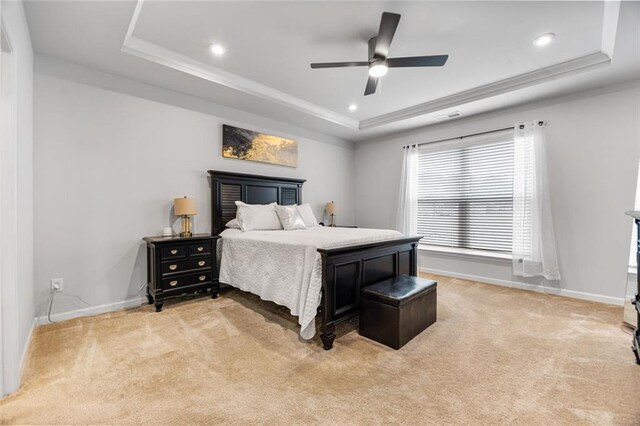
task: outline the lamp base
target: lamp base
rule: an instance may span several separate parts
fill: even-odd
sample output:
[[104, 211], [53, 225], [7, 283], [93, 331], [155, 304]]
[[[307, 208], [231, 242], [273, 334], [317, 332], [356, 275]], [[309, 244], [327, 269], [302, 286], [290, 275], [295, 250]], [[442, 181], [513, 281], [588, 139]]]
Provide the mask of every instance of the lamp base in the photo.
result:
[[330, 227], [336, 227], [335, 220], [335, 214], [331, 214], [331, 222], [329, 226]]
[[182, 217], [180, 237], [190, 237], [193, 235], [191, 231], [192, 231], [191, 226], [191, 219], [189, 216], [186, 215], [182, 216]]

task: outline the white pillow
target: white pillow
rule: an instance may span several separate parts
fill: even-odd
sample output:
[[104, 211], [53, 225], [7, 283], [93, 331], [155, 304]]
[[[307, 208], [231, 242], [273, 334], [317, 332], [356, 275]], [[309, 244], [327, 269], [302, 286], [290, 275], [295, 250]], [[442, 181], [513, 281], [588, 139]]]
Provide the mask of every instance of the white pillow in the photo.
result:
[[232, 220], [226, 223], [225, 227], [228, 228], [237, 229], [241, 229], [241, 228], [237, 219], [232, 219]]
[[296, 206], [296, 205], [285, 206], [275, 205], [276, 212], [284, 229], [285, 230], [289, 230], [306, 229], [305, 224]]
[[275, 210], [276, 203], [265, 205], [250, 205], [240, 201], [236, 201], [237, 209], [236, 218], [242, 231], [261, 230], [279, 230], [283, 229]]
[[306, 203], [301, 205], [297, 205], [297, 209], [299, 213], [303, 220], [306, 227], [316, 227], [320, 226], [318, 223], [316, 218], [309, 203]]

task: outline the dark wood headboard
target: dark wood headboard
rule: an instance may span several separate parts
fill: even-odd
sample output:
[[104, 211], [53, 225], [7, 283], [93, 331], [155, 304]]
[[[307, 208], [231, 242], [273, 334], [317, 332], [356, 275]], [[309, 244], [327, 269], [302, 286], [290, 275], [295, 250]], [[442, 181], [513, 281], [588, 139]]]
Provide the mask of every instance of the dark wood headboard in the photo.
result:
[[212, 234], [216, 235], [223, 231], [226, 223], [236, 217], [236, 208], [235, 201], [242, 201], [248, 204], [268, 204], [274, 202], [283, 205], [302, 204], [302, 186], [306, 180], [302, 179], [284, 178], [208, 170], [211, 179], [212, 211]]

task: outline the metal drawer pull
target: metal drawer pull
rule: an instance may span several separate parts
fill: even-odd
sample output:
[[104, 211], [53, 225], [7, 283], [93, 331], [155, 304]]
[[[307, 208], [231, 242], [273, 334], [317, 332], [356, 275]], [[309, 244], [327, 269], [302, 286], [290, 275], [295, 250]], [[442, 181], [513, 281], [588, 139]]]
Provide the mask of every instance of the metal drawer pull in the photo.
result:
[[205, 247], [198, 247], [197, 250], [198, 252], [202, 252], [204, 248]]
[[178, 283], [178, 281], [176, 280], [170, 281], [170, 286], [176, 286]]
[[171, 265], [169, 267], [170, 271], [171, 269], [172, 271], [177, 269], [177, 265], [175, 264]]
[[199, 261], [198, 264], [200, 266], [204, 266], [206, 262], [204, 261]]
[[173, 255], [177, 254], [178, 250], [174, 250], [176, 249], [170, 251], [172, 252], [169, 252]]
[[206, 276], [199, 276], [199, 280], [202, 281], [204, 281], [206, 278]]

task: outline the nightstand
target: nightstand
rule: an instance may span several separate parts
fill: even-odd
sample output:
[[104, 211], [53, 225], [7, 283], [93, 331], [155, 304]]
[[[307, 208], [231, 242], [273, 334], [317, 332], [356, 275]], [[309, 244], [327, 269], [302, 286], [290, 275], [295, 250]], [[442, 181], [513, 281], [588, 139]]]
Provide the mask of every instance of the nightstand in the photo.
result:
[[147, 294], [149, 304], [155, 304], [156, 311], [160, 312], [166, 299], [210, 291], [213, 299], [218, 296], [219, 288], [218, 274], [216, 258], [216, 244], [219, 237], [206, 234], [195, 234], [191, 237], [148, 237], [142, 238], [147, 244], [147, 273], [148, 277]]

